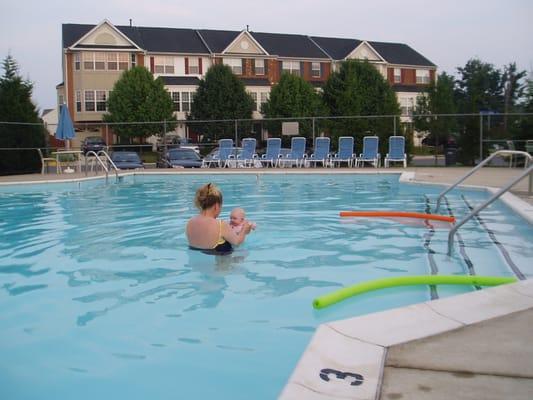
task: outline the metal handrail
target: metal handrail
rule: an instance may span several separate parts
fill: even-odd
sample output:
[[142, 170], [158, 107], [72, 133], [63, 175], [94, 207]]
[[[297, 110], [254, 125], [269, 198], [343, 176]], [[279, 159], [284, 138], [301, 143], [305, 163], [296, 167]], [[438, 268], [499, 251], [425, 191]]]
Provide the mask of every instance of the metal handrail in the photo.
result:
[[85, 169], [86, 177], [88, 174], [88, 168], [87, 164], [88, 158], [87, 156], [92, 155], [94, 155], [96, 159], [100, 164], [104, 170], [106, 175], [106, 182], [108, 179], [109, 169], [99, 156], [103, 155], [113, 168], [114, 168], [117, 180], [117, 182], [119, 178], [118, 175], [118, 169], [107, 153], [103, 150], [101, 150], [97, 153], [93, 151], [88, 151], [85, 155]]
[[475, 216], [482, 210], [488, 206], [496, 200], [502, 195], [508, 191], [517, 183], [529, 174], [533, 173], [533, 164], [517, 177], [510, 182], [504, 187], [503, 187], [489, 199], [477, 207], [469, 214], [452, 228], [449, 233], [448, 238], [448, 256], [450, 256], [453, 249], [454, 236], [457, 230], [464, 224], [469, 220]]
[[[485, 159], [479, 164], [465, 175], [441, 193], [439, 195], [436, 201], [435, 212], [438, 212], [442, 198], [445, 197], [443, 196], [465, 180], [472, 175], [497, 156], [502, 155], [513, 155], [515, 154], [520, 155], [524, 155], [528, 161], [526, 168], [532, 160], [533, 162], [533, 157], [528, 153], [523, 151], [509, 150], [500, 150], [495, 152]], [[533, 184], [532, 180], [530, 177], [529, 186], [529, 193], [531, 193]]]

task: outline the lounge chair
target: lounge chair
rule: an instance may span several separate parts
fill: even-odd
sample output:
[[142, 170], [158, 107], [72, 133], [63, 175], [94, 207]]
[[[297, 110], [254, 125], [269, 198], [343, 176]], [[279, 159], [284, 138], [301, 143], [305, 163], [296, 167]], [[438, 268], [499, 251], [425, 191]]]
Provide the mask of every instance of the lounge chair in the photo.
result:
[[215, 163], [218, 167], [228, 167], [228, 161], [232, 158], [234, 158], [233, 151], [233, 139], [220, 139], [219, 141], [218, 154], [214, 155], [213, 158], [208, 160], [204, 159], [202, 167], [209, 167]]
[[257, 159], [256, 148], [256, 138], [244, 138], [242, 141], [242, 151], [237, 157], [237, 167], [251, 167], [254, 165], [254, 161]]
[[363, 139], [363, 153], [361, 153], [359, 158], [356, 161], [356, 166], [362, 165], [366, 162], [370, 163], [376, 168], [378, 168], [380, 164], [380, 159], [381, 155], [378, 151], [379, 140], [378, 136], [365, 136]]
[[389, 151], [386, 155], [384, 162], [384, 167], [388, 168], [391, 162], [402, 162], [405, 169], [407, 166], [407, 157], [405, 151], [405, 138], [402, 136], [389, 136]]
[[356, 159], [356, 155], [354, 152], [354, 138], [349, 136], [339, 137], [338, 146], [338, 154], [337, 152], [331, 160], [334, 167], [337, 163], [339, 167], [343, 162], [347, 163], [347, 167], [352, 167], [354, 162]]
[[289, 153], [285, 158], [280, 159], [280, 166], [285, 166], [289, 165], [290, 166], [294, 165], [297, 167], [303, 166], [304, 162], [306, 158], [305, 152], [306, 142], [306, 137], [293, 137], [291, 141], [291, 149]]
[[262, 155], [261, 163], [266, 166], [270, 165], [272, 167], [276, 167], [279, 161], [281, 148], [281, 138], [267, 138], [267, 144], [266, 153]]
[[306, 162], [307, 163], [316, 167], [317, 163], [322, 163], [323, 167], [331, 166], [330, 143], [330, 138], [326, 137], [317, 137], [315, 140], [314, 153], [308, 158]]

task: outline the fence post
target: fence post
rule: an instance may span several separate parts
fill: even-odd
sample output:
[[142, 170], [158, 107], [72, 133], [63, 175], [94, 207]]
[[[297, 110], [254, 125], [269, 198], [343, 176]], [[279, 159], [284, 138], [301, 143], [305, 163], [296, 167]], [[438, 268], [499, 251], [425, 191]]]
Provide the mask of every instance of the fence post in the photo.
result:
[[393, 116], [393, 135], [396, 136], [396, 116]]
[[168, 152], [167, 151], [166, 133], [167, 130], [166, 121], [165, 119], [164, 122], [164, 126], [163, 139], [163, 143], [164, 153]]
[[238, 122], [236, 118], [235, 121], [235, 146], [238, 147]]
[[480, 156], [479, 161], [480, 163], [483, 159], [483, 119], [483, 115], [480, 111], [479, 116], [480, 114]]
[[313, 116], [312, 121], [312, 136], [313, 144], [314, 146], [315, 138], [315, 119]]

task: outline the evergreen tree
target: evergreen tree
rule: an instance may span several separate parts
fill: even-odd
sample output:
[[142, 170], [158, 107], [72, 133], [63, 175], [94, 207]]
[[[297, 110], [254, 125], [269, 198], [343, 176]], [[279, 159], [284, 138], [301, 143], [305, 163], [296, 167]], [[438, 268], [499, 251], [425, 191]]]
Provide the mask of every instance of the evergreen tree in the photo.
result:
[[[244, 84], [240, 79], [236, 77], [228, 66], [221, 64], [216, 64], [209, 68], [204, 77], [200, 82], [191, 106], [191, 112], [189, 116], [189, 120], [208, 120], [251, 119], [255, 103], [252, 97], [246, 92]], [[234, 138], [235, 126], [233, 122], [227, 123], [216, 122], [214, 123], [203, 123], [189, 124], [195, 129], [204, 134], [204, 141], [216, 140], [222, 138]], [[241, 133], [249, 129], [251, 125], [248, 121], [247, 123], [240, 123], [238, 127]]]
[[[438, 116], [432, 117], [427, 115], [444, 114], [454, 114], [456, 110], [454, 98], [454, 78], [444, 72], [438, 76], [437, 82], [431, 82], [424, 92], [417, 97], [417, 103], [415, 109], [413, 121], [416, 131], [422, 131], [429, 132], [428, 139], [429, 143], [443, 144], [457, 128], [457, 122], [454, 116]], [[420, 117], [415, 114], [425, 115]]]
[[128, 139], [135, 137], [142, 138], [174, 129], [176, 125], [173, 108], [173, 103], [169, 93], [164, 87], [163, 81], [159, 78], [155, 79], [145, 67], [139, 66], [124, 72], [114, 86], [108, 100], [108, 113], [104, 115], [103, 120], [110, 123], [133, 122], [153, 122], [166, 121], [166, 123], [142, 124], [123, 124], [112, 125], [112, 129], [118, 136]]
[[[2, 62], [4, 73], [0, 80], [0, 148], [39, 148], [44, 146], [45, 138], [45, 130], [39, 117], [38, 112], [31, 99], [33, 84], [27, 80], [23, 80], [19, 74], [17, 63], [10, 54]], [[40, 160], [37, 150], [5, 150], [0, 152], [0, 174], [34, 172], [41, 169]], [[22, 124], [6, 124], [2, 122], [17, 122]]]
[[[506, 65], [502, 76], [503, 84], [504, 109], [503, 110], [505, 114], [516, 112], [520, 101], [523, 98], [527, 85], [523, 80], [527, 75], [526, 71], [517, 71], [516, 63], [513, 62]], [[509, 132], [509, 119], [508, 115], [504, 115], [503, 124], [503, 129], [505, 133], [510, 133], [511, 137], [514, 136], [515, 132]]]
[[[264, 105], [262, 111], [267, 118], [289, 118], [310, 117], [324, 115], [324, 107], [321, 99], [311, 84], [306, 81], [301, 77], [286, 73], [283, 73], [279, 82], [272, 87], [269, 99]], [[299, 135], [308, 137], [312, 137], [312, 120], [304, 119], [299, 122]], [[271, 121], [267, 125], [270, 132], [276, 134], [281, 134], [281, 121]]]
[[[400, 116], [400, 110], [396, 95], [389, 84], [376, 68], [366, 61], [350, 60], [342, 63], [339, 71], [331, 74], [324, 87], [323, 96], [324, 102], [331, 116], [378, 116], [389, 115]], [[380, 135], [380, 153], [386, 154], [388, 146], [387, 138], [393, 134], [394, 124], [392, 118], [348, 118], [350, 119], [331, 120], [329, 124], [333, 139], [345, 135], [358, 137], [357, 143], [362, 143], [362, 138], [367, 135]]]
[[[467, 62], [464, 68], [457, 68], [460, 75], [456, 88], [455, 95], [459, 113], [468, 114], [476, 114], [487, 111], [496, 112], [503, 112], [503, 90], [502, 75], [500, 71], [494, 68], [492, 64], [484, 63], [477, 59], [472, 59]], [[467, 164], [472, 164], [479, 156], [480, 117], [476, 116], [461, 119], [459, 142], [460, 151], [459, 156], [461, 161]]]

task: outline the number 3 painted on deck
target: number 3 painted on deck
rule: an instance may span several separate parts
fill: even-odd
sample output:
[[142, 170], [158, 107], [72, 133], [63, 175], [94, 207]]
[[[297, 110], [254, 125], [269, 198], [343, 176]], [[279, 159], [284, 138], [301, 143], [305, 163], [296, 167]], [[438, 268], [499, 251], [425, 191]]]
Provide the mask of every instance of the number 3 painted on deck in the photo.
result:
[[357, 386], [362, 384], [365, 378], [360, 374], [348, 372], [343, 372], [333, 369], [326, 368], [320, 371], [320, 378], [325, 381], [330, 381], [329, 374], [334, 374], [336, 378], [344, 380], [348, 377], [354, 378], [350, 385], [353, 386]]

